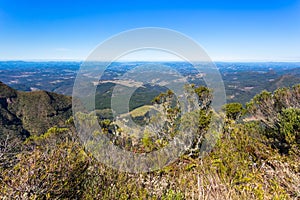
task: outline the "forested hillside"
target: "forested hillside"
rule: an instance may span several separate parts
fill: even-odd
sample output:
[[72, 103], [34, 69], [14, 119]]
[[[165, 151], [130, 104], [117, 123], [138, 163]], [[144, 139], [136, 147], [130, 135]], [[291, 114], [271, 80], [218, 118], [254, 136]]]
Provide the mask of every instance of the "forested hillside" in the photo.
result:
[[26, 92], [17, 91], [0, 82], [0, 137], [6, 137], [6, 135], [10, 135], [10, 137], [18, 136], [23, 137], [27, 137], [31, 135], [39, 135], [45, 132], [53, 126], [62, 126], [65, 121], [70, 117], [72, 113], [71, 98], [66, 96], [44, 91]]

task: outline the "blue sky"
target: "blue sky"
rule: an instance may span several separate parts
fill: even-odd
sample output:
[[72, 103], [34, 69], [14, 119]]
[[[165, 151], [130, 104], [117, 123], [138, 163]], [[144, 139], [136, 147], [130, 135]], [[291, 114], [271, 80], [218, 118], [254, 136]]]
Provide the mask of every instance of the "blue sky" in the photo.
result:
[[300, 61], [300, 0], [226, 0], [222, 1], [206, 0], [188, 0], [180, 1], [152, 0], [104, 1], [100, 0], [96, 1], [46, 0], [42, 1], [28, 0], [0, 0], [0, 60], [80, 60], [84, 60], [97, 45], [109, 37], [129, 29], [144, 27], [162, 27], [176, 30], [189, 36], [199, 43], [213, 60], [220, 61]]

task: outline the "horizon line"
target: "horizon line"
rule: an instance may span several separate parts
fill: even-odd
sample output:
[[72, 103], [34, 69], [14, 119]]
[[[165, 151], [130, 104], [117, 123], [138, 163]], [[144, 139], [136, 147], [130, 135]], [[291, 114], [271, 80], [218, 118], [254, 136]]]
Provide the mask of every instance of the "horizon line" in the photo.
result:
[[[1, 60], [0, 58], [0, 62], [108, 62], [104, 60], [100, 61], [102, 60], [89, 61], [77, 59], [5, 59]], [[212, 62], [219, 63], [223, 62], [226, 63], [300, 63], [300, 60], [242, 60], [236, 59], [238, 60], [211, 60], [211, 61]], [[134, 62], [178, 62], [185, 63], [183, 62], [188, 62], [190, 61], [178, 60], [118, 60], [112, 62], [125, 62], [123, 63], [129, 62], [127, 63]], [[210, 61], [193, 61], [191, 61], [194, 62], [211, 62]]]

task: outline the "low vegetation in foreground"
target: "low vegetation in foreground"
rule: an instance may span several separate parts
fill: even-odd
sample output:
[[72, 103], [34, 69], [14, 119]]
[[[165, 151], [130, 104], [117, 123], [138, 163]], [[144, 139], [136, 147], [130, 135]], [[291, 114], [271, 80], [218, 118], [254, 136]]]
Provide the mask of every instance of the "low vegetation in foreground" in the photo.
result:
[[[97, 161], [77, 140], [72, 117], [63, 126], [50, 128], [47, 132], [41, 135], [32, 136], [23, 141], [8, 137], [2, 137], [0, 157], [0, 194], [3, 199], [171, 199], [300, 199], [300, 84], [291, 88], [285, 88], [277, 90], [273, 93], [265, 91], [257, 95], [244, 107], [238, 103], [233, 103], [225, 105], [222, 113], [218, 114], [225, 122], [217, 143], [212, 150], [204, 155], [199, 153], [199, 147], [214, 111], [209, 108], [211, 95], [209, 90], [203, 87], [194, 88], [202, 104], [199, 111], [199, 134], [187, 152], [170, 165], [152, 172], [137, 174], [121, 172], [110, 168]], [[138, 140], [134, 147], [137, 152], [147, 152], [162, 146], [162, 138], [157, 138], [149, 135]], [[153, 101], [164, 107], [167, 114], [170, 118], [167, 125], [171, 127], [175, 124], [171, 121], [179, 116], [176, 113], [177, 107], [168, 103], [172, 96], [171, 91], [160, 96]], [[126, 146], [129, 140], [121, 133], [117, 136], [109, 129], [113, 122], [102, 120], [98, 120], [103, 129], [103, 134], [108, 134], [113, 141], [128, 150], [133, 150], [130, 145]]]

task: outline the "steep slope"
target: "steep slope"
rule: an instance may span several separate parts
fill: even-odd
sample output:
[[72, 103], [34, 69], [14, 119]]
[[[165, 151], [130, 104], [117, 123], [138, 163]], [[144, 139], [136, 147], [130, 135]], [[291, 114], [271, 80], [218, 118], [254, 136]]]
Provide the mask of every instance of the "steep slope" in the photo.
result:
[[12, 134], [20, 136], [39, 135], [45, 132], [49, 128], [53, 126], [57, 126], [61, 125], [70, 117], [72, 112], [71, 97], [69, 97], [49, 92], [43, 91], [27, 92], [23, 92], [17, 91], [0, 82], [0, 138], [8, 134]]

